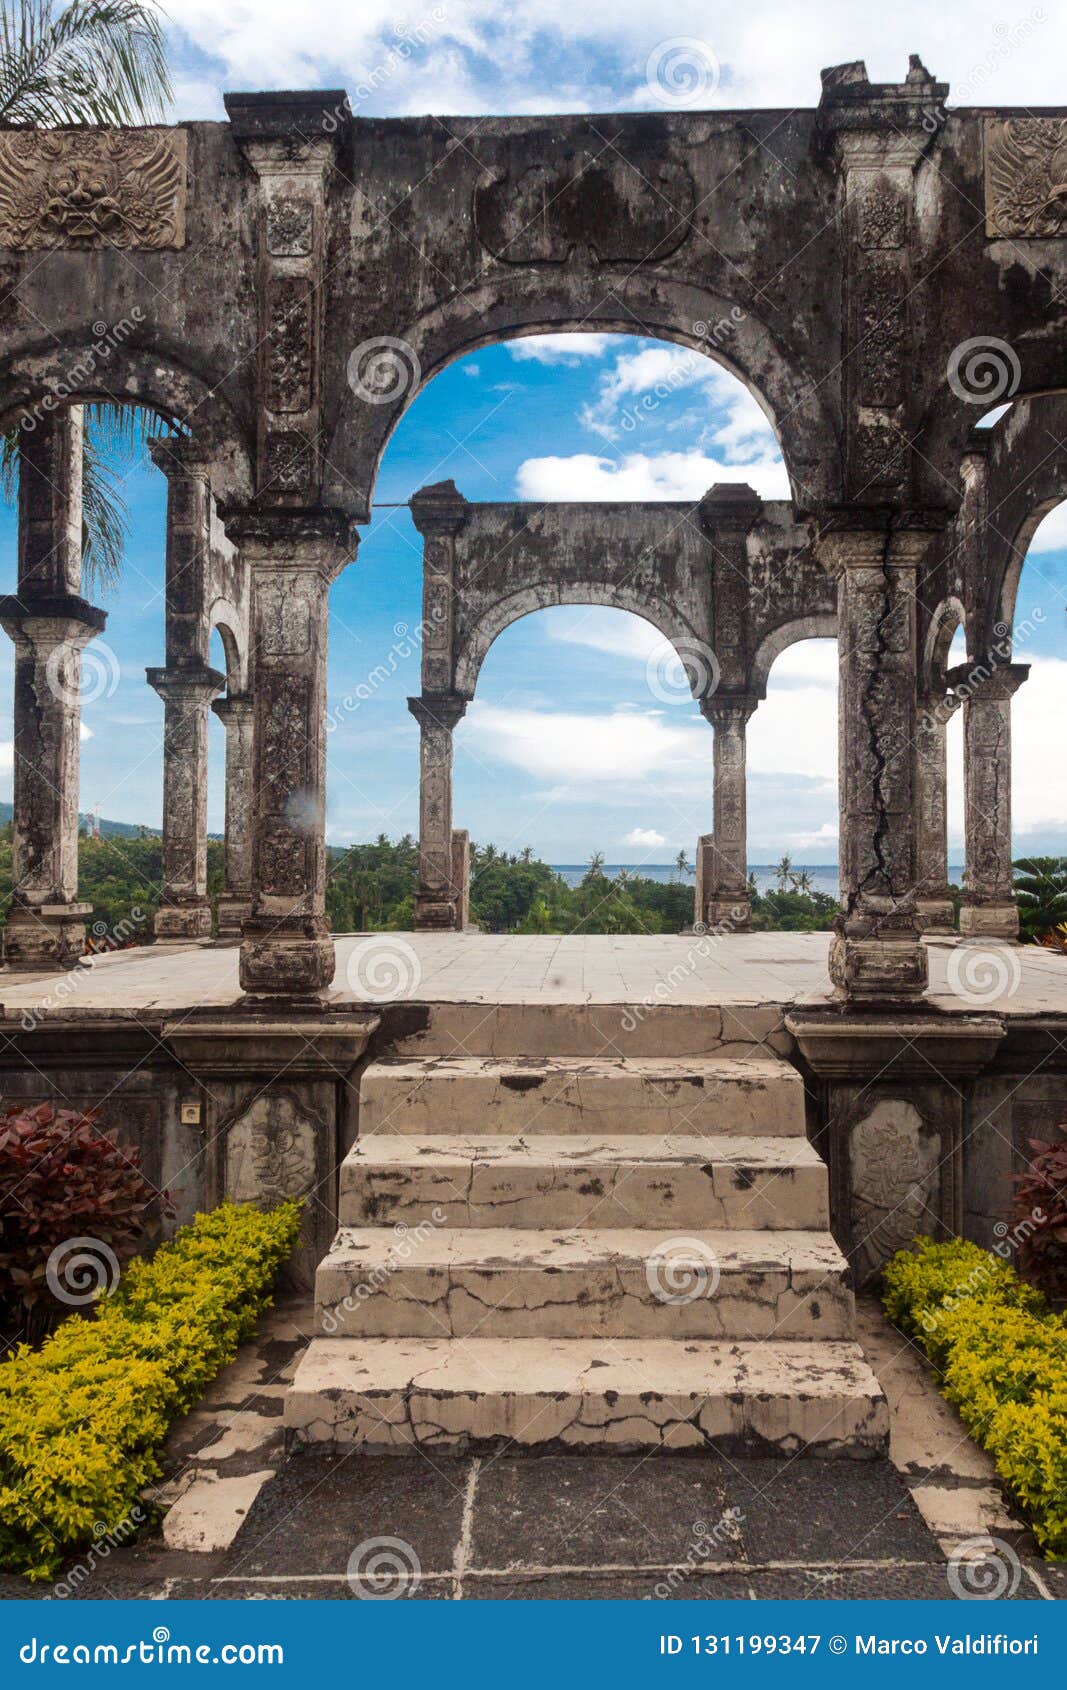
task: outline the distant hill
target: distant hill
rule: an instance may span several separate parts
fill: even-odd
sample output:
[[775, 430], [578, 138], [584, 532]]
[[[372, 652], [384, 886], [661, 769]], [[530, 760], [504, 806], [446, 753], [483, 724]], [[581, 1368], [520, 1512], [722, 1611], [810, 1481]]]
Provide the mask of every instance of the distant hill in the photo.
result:
[[[147, 835], [159, 835], [162, 828], [158, 825], [130, 824], [101, 817], [99, 825], [101, 837], [139, 838], [143, 832]], [[0, 826], [5, 825], [12, 820], [13, 810], [11, 803], [0, 802]], [[81, 817], [81, 832], [88, 832], [91, 825], [91, 818], [83, 813]], [[224, 836], [219, 833], [208, 833], [208, 839], [220, 839]]]

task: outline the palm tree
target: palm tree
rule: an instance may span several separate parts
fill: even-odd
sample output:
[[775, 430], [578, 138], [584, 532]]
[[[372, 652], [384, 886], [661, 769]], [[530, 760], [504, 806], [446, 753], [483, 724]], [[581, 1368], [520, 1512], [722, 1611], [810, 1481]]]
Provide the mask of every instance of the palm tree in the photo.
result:
[[604, 878], [603, 874], [605, 859], [604, 852], [596, 851], [590, 856], [586, 880]]
[[1024, 940], [1037, 940], [1067, 921], [1067, 857], [1035, 857], [1014, 861], [1014, 888], [1019, 910], [1021, 934]]
[[679, 880], [683, 879], [685, 875], [691, 872], [686, 850], [684, 848], [679, 851], [675, 860], [675, 866], [678, 872]]
[[779, 892], [784, 892], [788, 889], [792, 872], [792, 865], [791, 858], [786, 854], [781, 858], [780, 862], [776, 865], [775, 872]]
[[[172, 96], [161, 15], [152, 0], [75, 0], [58, 10], [51, 0], [0, 0], [0, 123], [50, 127], [79, 124], [134, 125], [160, 121]], [[121, 567], [128, 522], [115, 455], [141, 449], [158, 424], [154, 414], [132, 406], [94, 405], [87, 408], [83, 468], [83, 563], [89, 582], [113, 583]], [[0, 438], [0, 496], [9, 501], [17, 490], [19, 435], [17, 429]]]

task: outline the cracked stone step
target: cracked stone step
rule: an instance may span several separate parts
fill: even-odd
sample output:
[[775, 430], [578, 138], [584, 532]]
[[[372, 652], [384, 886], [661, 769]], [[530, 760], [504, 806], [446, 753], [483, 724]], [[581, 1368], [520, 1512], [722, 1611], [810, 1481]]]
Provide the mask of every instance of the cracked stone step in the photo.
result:
[[479, 1056], [528, 1058], [563, 1053], [596, 1057], [608, 1052], [619, 1056], [688, 1057], [699, 1055], [759, 1055], [761, 1045], [767, 1052], [787, 1054], [794, 1044], [784, 1025], [782, 1004], [756, 1002], [721, 1005], [704, 1002], [685, 1004], [664, 1002], [617, 1004], [546, 1001], [547, 988], [540, 988], [534, 1003], [442, 1002], [420, 1005], [419, 1025], [399, 1021], [391, 1052], [397, 1056]]
[[360, 1086], [360, 1133], [512, 1135], [525, 1132], [695, 1135], [702, 1133], [802, 1137], [805, 1130], [804, 1086], [798, 1070], [772, 1057], [627, 1058], [558, 1056], [525, 1060], [471, 1057], [388, 1060], [372, 1063], [365, 1069]]
[[426, 1137], [377, 1133], [359, 1140], [341, 1165], [339, 1222], [353, 1227], [435, 1224], [452, 1227], [599, 1228], [722, 1228], [818, 1230], [829, 1227], [826, 1165], [805, 1138], [767, 1137], [531, 1134], [529, 1138], [434, 1134]]
[[285, 1408], [285, 1424], [294, 1442], [410, 1452], [422, 1446], [457, 1453], [471, 1447], [501, 1445], [605, 1452], [715, 1448], [728, 1453], [876, 1457], [888, 1450], [888, 1411], [883, 1393], [857, 1345], [845, 1342], [706, 1342], [473, 1338], [458, 1342], [442, 1339], [318, 1339], [302, 1357]]
[[319, 1328], [328, 1335], [517, 1338], [655, 1337], [660, 1338], [851, 1338], [855, 1311], [844, 1258], [829, 1233], [816, 1231], [703, 1230], [678, 1236], [669, 1229], [531, 1230], [514, 1228], [454, 1229], [424, 1225], [418, 1228], [341, 1228], [316, 1274], [316, 1306]]

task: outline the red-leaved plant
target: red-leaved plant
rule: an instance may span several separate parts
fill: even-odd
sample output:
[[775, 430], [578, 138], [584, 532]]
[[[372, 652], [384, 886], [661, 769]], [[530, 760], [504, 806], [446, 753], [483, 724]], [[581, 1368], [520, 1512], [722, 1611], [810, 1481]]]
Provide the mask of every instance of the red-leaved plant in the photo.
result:
[[1019, 1239], [1017, 1260], [1020, 1274], [1049, 1296], [1058, 1299], [1067, 1296], [1067, 1142], [1067, 1138], [1054, 1143], [1032, 1140], [1029, 1145], [1034, 1153], [1024, 1173], [1014, 1176], [1017, 1185], [1013, 1207], [1013, 1236]]
[[84, 1309], [114, 1288], [121, 1265], [172, 1210], [166, 1193], [158, 1193], [141, 1172], [139, 1152], [121, 1147], [96, 1130], [97, 1113], [63, 1110], [46, 1103], [39, 1106], [9, 1105], [0, 1114], [0, 1344], [8, 1346], [17, 1340], [39, 1341], [73, 1309]]

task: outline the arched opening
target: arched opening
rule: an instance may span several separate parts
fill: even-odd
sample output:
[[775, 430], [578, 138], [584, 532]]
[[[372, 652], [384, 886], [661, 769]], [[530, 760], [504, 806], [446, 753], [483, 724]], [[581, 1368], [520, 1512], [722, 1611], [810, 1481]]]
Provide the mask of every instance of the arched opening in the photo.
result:
[[[790, 485], [773, 427], [747, 388], [717, 363], [690, 348], [597, 331], [584, 334], [543, 334], [486, 346], [444, 367], [400, 417], [383, 460], [375, 510], [361, 540], [358, 568], [345, 572], [331, 589], [330, 685], [327, 711], [328, 839], [334, 846], [353, 845], [365, 880], [385, 873], [367, 854], [379, 835], [390, 837], [406, 873], [417, 824], [412, 777], [419, 731], [406, 712], [406, 699], [420, 692], [422, 545], [405, 505], [415, 490], [452, 479], [467, 501], [541, 503], [663, 501], [692, 523], [696, 502], [715, 484], [746, 483], [766, 499], [787, 499]], [[457, 673], [458, 692], [475, 699], [455, 729], [455, 817], [481, 848], [520, 856], [527, 849], [574, 872], [596, 852], [625, 872], [650, 864], [686, 890], [690, 916], [697, 840], [711, 822], [713, 741], [684, 678], [687, 726], [683, 735], [677, 709], [650, 695], [644, 675], [651, 653], [672, 637], [679, 647], [691, 628], [666, 586], [661, 604], [645, 584], [590, 583], [587, 570], [575, 585], [500, 601], [479, 621]], [[549, 779], [542, 752], [559, 738], [569, 759], [587, 755], [595, 769], [583, 782], [603, 793], [614, 779], [626, 788], [625, 800], [603, 820], [596, 805], [582, 810], [580, 761], [566, 777]], [[377, 909], [376, 924], [399, 925], [411, 916], [403, 897], [344, 899], [333, 875], [334, 927]], [[657, 775], [657, 748], [666, 754], [672, 778], [649, 789], [662, 815], [643, 813], [639, 788]], [[546, 780], [534, 838], [521, 824], [541, 780]], [[565, 583], [574, 567], [564, 520], [556, 573]], [[499, 803], [505, 786], [521, 804], [513, 823]], [[581, 670], [560, 662], [580, 654]]]

